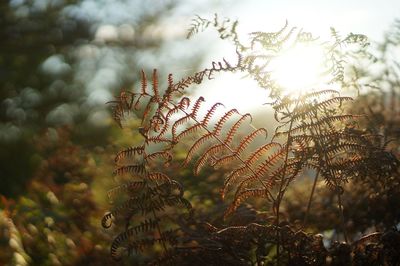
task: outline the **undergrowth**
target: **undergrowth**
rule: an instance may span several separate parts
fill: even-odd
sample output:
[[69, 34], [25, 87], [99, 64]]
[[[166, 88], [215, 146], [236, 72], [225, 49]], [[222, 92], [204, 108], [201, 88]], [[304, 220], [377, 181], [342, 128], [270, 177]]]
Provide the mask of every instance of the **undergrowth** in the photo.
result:
[[[236, 50], [237, 59], [229, 63], [226, 59], [211, 63], [210, 67], [175, 81], [171, 73], [165, 81], [160, 81], [155, 68], [150, 78], [142, 71], [140, 89], [123, 90], [112, 103], [114, 120], [123, 128], [132, 115], [142, 121], [136, 129], [144, 139], [141, 145], [125, 148], [116, 155], [114, 176], [119, 184], [107, 193], [114, 208], [102, 218], [103, 227], [112, 229], [116, 236], [111, 244], [111, 257], [118, 261], [128, 254], [134, 257], [137, 264], [185, 265], [363, 265], [368, 262], [372, 265], [396, 265], [400, 259], [400, 234], [394, 226], [400, 221], [395, 209], [379, 232], [371, 232], [370, 228], [379, 228], [378, 224], [350, 225], [351, 211], [352, 197], [358, 193], [370, 200], [388, 195], [398, 199], [399, 165], [396, 155], [388, 148], [390, 144], [388, 136], [365, 124], [370, 118], [368, 114], [355, 112], [353, 99], [330, 87], [351, 88], [355, 82], [346, 78], [347, 62], [367, 55], [368, 40], [364, 35], [352, 34], [342, 37], [332, 28], [332, 41], [323, 44], [326, 58], [326, 72], [330, 78], [326, 82], [326, 87], [288, 96], [281, 86], [274, 81], [271, 75], [270, 62], [283, 51], [299, 43], [311, 43], [317, 40], [309, 33], [285, 25], [277, 32], [251, 32], [249, 41], [242, 43], [237, 32], [237, 22], [215, 16], [212, 21], [199, 17], [194, 19], [188, 38], [212, 26], [219, 34], [220, 38], [231, 42]], [[218, 72], [241, 73], [256, 81], [259, 87], [268, 92], [273, 113], [271, 117], [265, 116], [265, 124], [277, 123], [274, 133], [252, 126], [252, 114], [241, 112], [240, 108], [226, 109], [222, 103], [215, 103], [209, 108], [204, 107], [205, 97], [194, 99], [187, 94], [188, 89], [218, 77]], [[201, 218], [185, 195], [183, 185], [171, 174], [176, 173], [176, 152], [179, 147], [186, 149], [180, 168], [192, 169], [194, 175], [211, 175], [210, 168], [223, 175], [219, 195], [226, 204], [220, 222], [216, 223]], [[301, 191], [302, 198], [294, 203], [291, 193], [305, 176], [311, 176], [310, 186]], [[337, 236], [329, 241], [321, 233], [331, 228]], [[359, 197], [354, 197], [356, 208], [369, 208]]]

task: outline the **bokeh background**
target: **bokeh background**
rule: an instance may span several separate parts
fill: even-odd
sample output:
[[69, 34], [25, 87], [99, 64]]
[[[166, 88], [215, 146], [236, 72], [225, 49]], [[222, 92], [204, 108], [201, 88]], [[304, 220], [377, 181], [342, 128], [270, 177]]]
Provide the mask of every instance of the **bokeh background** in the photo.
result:
[[[1, 0], [0, 5], [0, 258], [0, 265], [110, 265], [109, 246], [113, 235], [101, 229], [100, 219], [109, 206], [105, 194], [112, 185], [113, 158], [117, 150], [140, 139], [135, 132], [120, 130], [112, 120], [108, 102], [122, 89], [137, 86], [141, 68], [149, 73], [157, 67], [161, 79], [171, 72], [178, 79], [208, 65], [211, 60], [229, 58], [234, 52], [219, 41], [215, 33], [207, 33], [186, 41], [187, 30], [193, 17], [197, 15], [211, 18], [214, 14], [239, 20], [239, 31], [244, 37], [247, 32], [277, 30], [288, 20], [291, 25], [303, 28], [322, 38], [329, 35], [331, 26], [344, 33], [354, 32], [370, 35], [372, 45], [377, 47], [384, 41], [396, 18], [400, 17], [400, 1], [244, 1], [114, 0]], [[267, 101], [267, 93], [250, 84], [232, 82], [230, 76], [208, 86], [202, 93], [212, 102], [228, 99], [228, 105], [236, 106], [240, 97], [225, 97], [225, 95], [239, 95], [244, 86], [255, 95], [244, 108], [255, 108]], [[214, 178], [198, 187], [202, 191], [212, 190]], [[205, 208], [212, 203], [196, 198]]]

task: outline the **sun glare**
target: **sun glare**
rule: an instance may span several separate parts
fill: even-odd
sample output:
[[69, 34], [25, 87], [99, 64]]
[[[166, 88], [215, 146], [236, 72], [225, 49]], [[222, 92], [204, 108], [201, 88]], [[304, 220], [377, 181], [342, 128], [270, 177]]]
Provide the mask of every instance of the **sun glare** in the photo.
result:
[[[326, 79], [324, 72], [326, 73], [326, 67], [324, 63], [324, 48], [316, 44], [307, 43], [309, 44], [298, 44], [295, 46], [287, 49], [281, 54], [271, 61], [268, 67], [271, 74], [271, 78], [283, 89], [283, 94], [295, 96], [313, 89], [320, 87]], [[207, 82], [208, 89], [194, 94], [198, 97], [203, 95], [206, 100], [205, 106], [211, 105], [216, 102], [221, 102], [228, 108], [237, 108], [239, 105], [242, 112], [250, 112], [266, 103], [272, 101], [268, 96], [269, 92], [259, 88], [254, 80], [244, 78], [240, 75], [234, 75], [226, 73], [220, 73], [218, 79], [212, 80]]]
[[285, 94], [293, 93], [296, 94], [312, 89], [323, 81], [324, 63], [324, 55], [323, 48], [320, 46], [307, 44], [297, 44], [296, 46], [291, 48], [271, 62], [271, 74], [272, 78], [277, 84], [283, 88]]

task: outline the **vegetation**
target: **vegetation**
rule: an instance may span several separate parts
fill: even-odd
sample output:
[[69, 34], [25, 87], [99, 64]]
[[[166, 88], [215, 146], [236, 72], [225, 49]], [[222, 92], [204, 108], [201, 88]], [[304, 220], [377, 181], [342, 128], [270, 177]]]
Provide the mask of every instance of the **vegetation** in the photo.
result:
[[[393, 129], [380, 132], [398, 118], [398, 97], [394, 97], [390, 117], [364, 102], [370, 94], [353, 99], [343, 95], [336, 89], [316, 89], [289, 96], [271, 77], [270, 62], [291, 45], [316, 42], [311, 34], [291, 28], [287, 24], [277, 32], [252, 32], [248, 43], [241, 42], [236, 31], [237, 21], [221, 20], [216, 15], [213, 21], [198, 17], [193, 22], [188, 38], [211, 26], [217, 30], [221, 39], [230, 40], [236, 50], [237, 58], [235, 62], [212, 62], [212, 66], [175, 82], [171, 73], [166, 82], [159, 81], [156, 69], [149, 79], [142, 70], [140, 89], [136, 90], [123, 90], [112, 103], [114, 118], [119, 126], [137, 130], [142, 137], [142, 143], [123, 149], [116, 156], [114, 174], [119, 185], [108, 192], [114, 208], [103, 217], [102, 225], [106, 228], [112, 227], [117, 234], [111, 246], [111, 256], [117, 261], [129, 254], [142, 263], [167, 265], [361, 265], [397, 265], [400, 260], [400, 235], [396, 227], [399, 222], [399, 209], [391, 205], [399, 203], [399, 164], [396, 144], [391, 141]], [[269, 93], [273, 115], [264, 117], [266, 124], [275, 122], [275, 131], [268, 134], [266, 128], [256, 128], [251, 124], [252, 115], [240, 113], [240, 106], [235, 109], [224, 109], [223, 103], [215, 103], [208, 109], [203, 108], [205, 98], [190, 99], [187, 92], [188, 88], [218, 77], [219, 72], [244, 73]], [[397, 77], [399, 68], [388, 68], [386, 75], [368, 83], [361, 83], [359, 62], [366, 58], [386, 65], [386, 57], [377, 58], [367, 50], [367, 39], [364, 35], [350, 34], [343, 38], [332, 28], [333, 42], [324, 44], [326, 60], [326, 70], [330, 77], [325, 85], [340, 85], [340, 90], [374, 86], [381, 94], [387, 95], [381, 83], [390, 78], [392, 95], [396, 96], [398, 88]], [[212, 176], [212, 168], [221, 176], [219, 195], [226, 204], [216, 200], [214, 192], [206, 192], [213, 202], [211, 209], [225, 209], [208, 215], [202, 209], [199, 214], [190, 202], [190, 193], [185, 193], [177, 169], [186, 168], [193, 169], [193, 175]], [[141, 119], [139, 127], [126, 124], [132, 116]], [[377, 118], [360, 111], [370, 107], [372, 114], [384, 116], [377, 122]], [[384, 97], [378, 94], [377, 98], [384, 101]], [[347, 74], [350, 68], [356, 74]]]
[[[342, 37], [333, 29], [331, 40], [324, 42], [311, 34], [285, 25], [277, 32], [252, 32], [247, 40], [238, 35], [239, 23], [226, 19], [196, 17], [188, 32], [175, 26], [175, 13], [193, 13], [182, 7], [185, 1], [163, 1], [159, 2], [70, 0], [56, 1], [28, 0], [12, 0], [0, 2], [0, 265], [252, 265], [399, 265], [399, 233], [399, 68], [396, 55], [400, 42], [398, 22], [388, 32], [384, 42], [371, 48], [365, 35], [352, 34]], [[313, 89], [297, 94], [288, 91], [273, 75], [274, 61], [296, 46], [322, 47], [325, 58], [323, 69], [325, 80]], [[225, 76], [243, 76], [265, 93], [265, 104], [247, 115], [239, 104], [232, 109], [226, 107], [229, 103], [210, 103], [204, 87], [212, 88], [212, 79], [219, 80]], [[231, 45], [232, 54], [201, 67], [201, 35], [212, 28], [220, 40]], [[252, 96], [244, 86], [238, 96], [244, 104]], [[179, 53], [176, 43], [189, 45], [188, 53]], [[195, 92], [204, 92], [203, 97], [193, 97]], [[215, 1], [211, 1], [203, 7], [211, 8]], [[211, 53], [210, 47], [204, 47], [205, 53]], [[119, 95], [107, 105], [114, 95]]]

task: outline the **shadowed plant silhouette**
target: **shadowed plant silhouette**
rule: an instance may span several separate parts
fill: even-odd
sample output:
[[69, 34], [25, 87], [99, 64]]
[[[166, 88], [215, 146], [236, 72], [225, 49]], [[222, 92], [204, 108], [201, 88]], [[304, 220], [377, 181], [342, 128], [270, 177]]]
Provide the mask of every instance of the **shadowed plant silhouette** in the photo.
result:
[[[387, 263], [398, 258], [398, 252], [387, 253], [386, 238], [398, 239], [399, 233], [395, 231], [368, 236], [349, 244], [354, 237], [347, 234], [343, 203], [344, 186], [348, 183], [373, 175], [377, 179], [386, 178], [397, 171], [398, 164], [395, 156], [386, 150], [386, 143], [381, 145], [383, 136], [363, 130], [358, 122], [366, 116], [351, 114], [348, 107], [352, 104], [352, 98], [340, 95], [339, 91], [330, 88], [300, 92], [296, 97], [285, 95], [284, 89], [271, 78], [270, 62], [283, 51], [300, 42], [315, 42], [316, 38], [309, 33], [289, 27], [287, 22], [278, 32], [252, 32], [248, 44], [241, 42], [236, 31], [237, 21], [221, 20], [216, 15], [213, 20], [195, 18], [188, 34], [188, 38], [211, 26], [217, 29], [221, 39], [231, 40], [236, 49], [237, 59], [233, 64], [224, 59], [218, 62], [212, 62], [211, 66], [175, 82], [171, 73], [166, 82], [160, 84], [155, 69], [150, 80], [142, 70], [140, 90], [124, 91], [112, 102], [114, 119], [122, 127], [126, 126], [125, 121], [132, 115], [142, 119], [138, 131], [144, 137], [141, 145], [127, 148], [119, 152], [115, 158], [116, 167], [114, 173], [120, 185], [108, 192], [114, 208], [103, 217], [102, 226], [108, 228], [115, 224], [115, 230], [119, 232], [111, 246], [111, 256], [120, 260], [122, 252], [143, 256], [137, 259], [140, 263], [184, 265], [271, 265], [275, 264], [300, 265], [344, 265], [351, 262], [355, 265], [369, 258], [366, 250], [372, 243], [378, 252], [384, 252], [379, 261]], [[182, 185], [166, 174], [169, 167], [177, 160], [175, 156], [176, 146], [188, 144], [181, 167], [190, 167], [195, 175], [202, 175], [203, 169], [212, 167], [224, 173], [223, 185], [220, 189], [220, 195], [228, 204], [223, 216], [225, 220], [239, 220], [245, 202], [261, 205], [265, 212], [254, 210], [254, 217], [244, 225], [218, 228], [205, 221], [198, 221], [193, 214], [194, 210], [189, 201], [185, 199]], [[269, 137], [266, 128], [255, 128], [252, 124], [252, 114], [240, 112], [240, 106], [236, 109], [226, 109], [222, 103], [215, 103], [208, 108], [204, 107], [205, 97], [191, 99], [185, 91], [190, 86], [203, 83], [215, 77], [218, 72], [242, 72], [256, 81], [260, 87], [268, 90], [274, 114], [265, 123], [273, 122], [278, 125]], [[336, 195], [344, 243], [334, 243], [327, 248], [323, 242], [323, 236], [306, 233], [300, 229], [306, 229], [319, 179], [323, 179], [330, 191]], [[365, 35], [350, 34], [343, 39], [332, 29], [333, 43], [325, 44], [328, 79], [327, 85], [335, 83], [346, 87], [345, 58], [358, 56], [368, 44]], [[282, 204], [294, 181], [301, 179], [310, 169], [315, 177], [307, 199], [302, 227], [291, 224], [282, 210]], [[344, 51], [343, 46], [358, 45], [361, 50], [354, 52]], [[386, 158], [379, 163], [376, 158]]]

